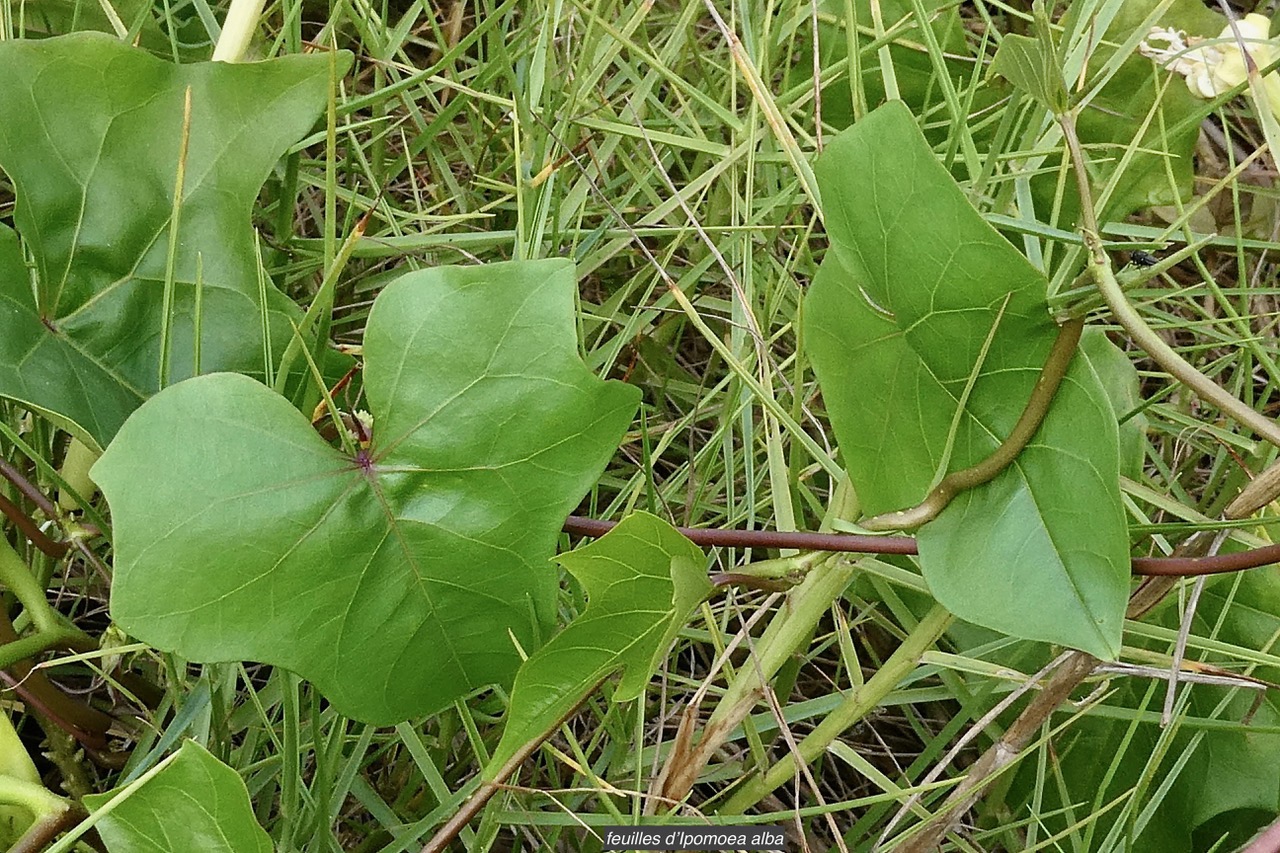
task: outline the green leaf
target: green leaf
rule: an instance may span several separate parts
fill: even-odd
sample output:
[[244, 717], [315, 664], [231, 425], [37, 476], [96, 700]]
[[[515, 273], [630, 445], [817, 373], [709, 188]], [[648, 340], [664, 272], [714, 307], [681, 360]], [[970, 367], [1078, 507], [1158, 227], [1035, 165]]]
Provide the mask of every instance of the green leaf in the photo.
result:
[[1032, 96], [1046, 109], [1056, 113], [1062, 112], [1066, 106], [1066, 92], [1061, 70], [1056, 64], [1056, 56], [1040, 39], [1013, 34], [1003, 36], [988, 73], [1003, 77], [1017, 88]]
[[164, 390], [135, 413], [91, 473], [111, 504], [117, 552], [111, 606], [115, 621], [139, 639], [197, 661], [260, 660], [286, 667], [313, 681], [345, 715], [384, 724], [440, 709], [458, 697], [492, 683], [509, 683], [520, 660], [510, 635], [531, 651], [554, 618], [556, 575], [549, 562], [563, 520], [600, 475], [636, 409], [638, 389], [594, 377], [578, 359], [574, 321], [575, 276], [570, 262], [551, 260], [425, 270], [405, 275], [378, 295], [364, 338], [364, 386], [374, 423], [371, 447], [353, 457], [330, 447], [286, 400], [244, 376], [224, 374], [196, 378]]
[[[831, 247], [811, 288], [806, 309], [810, 349], [837, 438], [863, 507], [870, 514], [913, 506], [946, 473], [973, 465], [989, 455], [1017, 422], [1057, 334], [1045, 304], [1046, 279], [976, 213], [933, 155], [904, 105], [890, 102], [832, 142], [817, 165]], [[1019, 637], [1067, 644], [1109, 659], [1118, 653], [1128, 585], [1128, 543], [1120, 499], [1116, 419], [1087, 347], [1078, 353], [1038, 434], [1010, 467], [987, 484], [964, 493], [919, 534], [920, 565], [936, 599], [963, 619]]]
[[112, 853], [173, 853], [177, 851], [197, 851], [201, 853], [270, 853], [273, 847], [267, 834], [256, 822], [246, 785], [239, 775], [194, 741], [183, 743], [173, 760], [135, 789], [84, 796], [84, 803], [93, 813], [110, 806], [95, 825], [103, 841]]
[[[0, 166], [12, 181], [17, 195], [15, 225], [35, 263], [34, 282], [15, 250], [13, 233], [0, 225], [0, 394], [45, 413], [98, 448], [106, 446], [130, 412], [160, 387], [161, 336], [170, 226], [187, 90], [191, 93], [190, 141], [175, 260], [170, 376], [173, 382], [193, 374], [197, 268], [201, 285], [200, 335], [202, 372], [228, 370], [261, 375], [264, 366], [263, 319], [251, 208], [274, 163], [315, 124], [328, 94], [329, 59], [324, 56], [296, 56], [249, 64], [204, 63], [176, 66], [101, 34], [84, 33], [50, 40], [0, 42]], [[292, 333], [288, 317], [298, 317], [297, 308], [268, 282], [264, 288], [277, 354]]]
[[1085, 329], [1080, 345], [1101, 380], [1113, 410], [1120, 419], [1119, 430], [1120, 474], [1134, 480], [1140, 479], [1145, 460], [1148, 419], [1140, 410], [1143, 403], [1140, 391], [1140, 377], [1129, 356], [1107, 338], [1101, 330]]
[[[96, 31], [116, 36], [116, 23], [106, 13], [107, 4], [93, 0], [27, 0], [23, 6], [22, 15], [26, 37], [31, 38], [35, 32], [53, 36], [85, 31]], [[152, 14], [153, 4], [147, 0], [111, 0], [109, 7], [120, 25], [135, 36], [142, 47], [162, 54], [175, 50], [175, 45], [166, 32], [160, 28]], [[182, 56], [192, 52], [185, 44], [186, 39], [179, 38], [176, 48]], [[166, 23], [171, 28], [178, 25], [177, 15], [169, 14]], [[207, 40], [207, 32], [191, 33], [197, 40]], [[208, 56], [208, 47], [202, 47], [204, 55]]]
[[639, 696], [691, 612], [711, 591], [702, 551], [666, 522], [647, 513], [637, 511], [598, 541], [556, 559], [581, 582], [588, 599], [587, 610], [520, 667], [512, 690], [508, 723], [484, 774], [491, 779], [525, 744], [547, 735], [604, 678], [621, 668], [626, 671], [612, 698], [623, 702]]

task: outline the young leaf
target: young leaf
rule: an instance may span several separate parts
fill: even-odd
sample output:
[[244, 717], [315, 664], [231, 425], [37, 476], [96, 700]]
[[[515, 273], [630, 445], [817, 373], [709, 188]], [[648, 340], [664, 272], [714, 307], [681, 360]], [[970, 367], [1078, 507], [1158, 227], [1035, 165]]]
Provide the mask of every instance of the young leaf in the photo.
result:
[[[13, 233], [0, 225], [0, 394], [47, 414], [96, 447], [105, 447], [131, 411], [160, 387], [162, 329], [170, 326], [171, 381], [192, 375], [197, 273], [202, 289], [199, 315], [202, 371], [263, 372], [264, 354], [260, 281], [250, 217], [252, 205], [273, 164], [316, 122], [327, 96], [329, 61], [325, 56], [292, 56], [261, 63], [172, 65], [102, 34], [84, 33], [57, 39], [0, 41], [0, 165], [16, 190], [15, 225], [35, 262], [35, 284], [15, 251]], [[187, 90], [191, 97], [190, 137], [176, 246], [172, 317], [163, 317], [173, 204]], [[266, 283], [267, 312], [278, 351], [293, 332], [287, 318], [299, 316], [289, 299]]]
[[84, 803], [94, 813], [110, 804], [110, 808], [95, 825], [103, 841], [112, 853], [173, 853], [177, 851], [199, 851], [203, 853], [271, 853], [273, 847], [267, 834], [256, 822], [246, 785], [238, 774], [194, 741], [185, 741], [173, 760], [152, 777], [130, 792], [120, 791], [85, 796]]
[[596, 481], [636, 409], [638, 389], [594, 377], [578, 358], [573, 316], [575, 280], [572, 263], [550, 260], [424, 270], [401, 277], [377, 297], [364, 336], [364, 386], [374, 421], [371, 445], [353, 457], [330, 447], [288, 401], [247, 377], [225, 374], [199, 377], [164, 390], [136, 412], [91, 472], [111, 504], [117, 552], [110, 610], [121, 627], [148, 643], [197, 661], [260, 660], [286, 667], [313, 681], [345, 715], [386, 724], [437, 710], [478, 687], [510, 681], [520, 661], [511, 633], [527, 651], [535, 649], [554, 616], [556, 576], [549, 563], [563, 519]]
[[1013, 34], [1003, 36], [988, 73], [1003, 77], [1019, 89], [1032, 96], [1046, 109], [1058, 114], [1066, 109], [1066, 87], [1055, 54], [1045, 40]]
[[668, 523], [645, 512], [636, 512], [599, 540], [556, 559], [583, 584], [588, 600], [586, 611], [521, 666], [512, 689], [509, 719], [484, 775], [491, 780], [523, 745], [546, 736], [600, 681], [614, 671], [626, 670], [613, 696], [616, 702], [638, 697], [692, 611], [711, 591], [701, 550]]
[[[832, 142], [817, 166], [831, 246], [809, 293], [810, 349], [843, 456], [867, 514], [914, 506], [943, 474], [979, 463], [997, 447], [1019, 418], [1057, 334], [1045, 304], [1045, 279], [975, 211], [933, 155], [904, 105], [890, 102]], [[1017, 636], [1071, 645], [1105, 658], [1118, 653], [1128, 582], [1128, 543], [1120, 500], [1116, 419], [1088, 352], [1084, 347], [1075, 358], [1039, 431], [1013, 464], [989, 483], [961, 494], [919, 534], [920, 563], [931, 592], [960, 618]]]

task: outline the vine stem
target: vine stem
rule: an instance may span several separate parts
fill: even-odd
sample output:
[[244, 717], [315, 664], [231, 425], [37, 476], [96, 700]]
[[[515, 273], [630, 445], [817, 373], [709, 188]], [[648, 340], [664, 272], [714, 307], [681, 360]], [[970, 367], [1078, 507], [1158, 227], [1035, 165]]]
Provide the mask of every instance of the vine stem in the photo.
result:
[[0, 669], [7, 669], [17, 663], [55, 646], [65, 645], [78, 650], [97, 649], [97, 644], [87, 634], [68, 624], [49, 604], [44, 590], [32, 574], [27, 565], [4, 537], [0, 535], [0, 583], [18, 598], [35, 626], [36, 632], [20, 639], [0, 645]]
[[65, 542], [59, 542], [50, 538], [39, 528], [38, 524], [19, 507], [0, 493], [0, 512], [6, 516], [19, 528], [29, 541], [45, 554], [56, 559], [60, 559], [65, 556], [70, 546]]
[[[853, 561], [834, 559], [825, 551], [806, 555], [813, 569], [788, 594], [760, 637], [752, 642], [750, 658], [737, 671], [701, 728], [700, 737], [694, 742], [694, 725], [699, 722], [698, 701], [689, 702], [673, 747], [652, 789], [656, 802], [682, 802], [710, 759], [757, 705], [772, 680], [798, 649], [809, 644], [815, 627], [852, 580], [856, 569]], [[788, 558], [794, 563], [807, 558]]]
[[232, 0], [228, 13], [212, 57], [213, 61], [236, 63], [242, 61], [256, 31], [259, 19], [265, 6], [265, 0]]
[[860, 522], [865, 529], [878, 531], [897, 530], [919, 527], [936, 518], [958, 494], [986, 483], [995, 478], [1017, 458], [1037, 432], [1049, 410], [1077, 349], [1084, 325], [1083, 318], [1072, 318], [1062, 325], [1024, 409], [1010, 433], [991, 454], [974, 465], [948, 474], [929, 493], [921, 503], [908, 509], [885, 513]]
[[[678, 531], [697, 545], [712, 547], [763, 548], [913, 556], [918, 554], [917, 539], [907, 536], [880, 536], [840, 533], [821, 533], [677, 527]], [[1190, 577], [1247, 570], [1280, 563], [1280, 543], [1244, 551], [1207, 557], [1171, 556], [1167, 557], [1136, 557], [1131, 562], [1132, 573], [1139, 576], [1168, 577]], [[564, 533], [598, 538], [611, 530], [618, 522], [570, 515], [563, 526]], [[725, 580], [736, 582], [744, 572], [726, 574]], [[775, 580], [776, 573], [761, 576], [767, 580]]]
[[1220, 410], [1274, 445], [1280, 448], [1280, 425], [1250, 407], [1199, 371], [1176, 352], [1152, 329], [1129, 302], [1112, 269], [1110, 258], [1103, 246], [1090, 188], [1085, 156], [1076, 131], [1074, 110], [1060, 115], [1064, 137], [1072, 162], [1081, 202], [1082, 233], [1085, 245], [1089, 253], [1088, 272], [1116, 321], [1140, 348], [1144, 350], [1159, 366], [1205, 401], [1216, 405]]
[[722, 814], [742, 814], [774, 790], [794, 778], [798, 761], [808, 764], [820, 756], [836, 738], [877, 706], [908, 675], [917, 667], [922, 657], [943, 634], [954, 618], [946, 609], [936, 604], [921, 620], [871, 678], [854, 690], [797, 745], [796, 750], [788, 754], [765, 773], [748, 781], [718, 811]]

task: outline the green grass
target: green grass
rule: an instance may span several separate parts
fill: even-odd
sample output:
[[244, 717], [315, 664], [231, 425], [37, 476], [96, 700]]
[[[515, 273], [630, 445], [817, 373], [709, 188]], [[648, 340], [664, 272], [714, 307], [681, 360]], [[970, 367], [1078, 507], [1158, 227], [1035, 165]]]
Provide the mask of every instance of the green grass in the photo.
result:
[[[714, 3], [741, 45], [732, 49], [703, 2], [612, 0], [402, 3], [337, 0], [329, 7], [286, 0], [267, 6], [260, 56], [334, 45], [356, 52], [355, 72], [338, 83], [328, 134], [323, 127], [277, 168], [257, 211], [269, 273], [306, 305], [361, 216], [371, 218], [335, 288], [333, 335], [357, 343], [374, 293], [398, 272], [441, 264], [565, 256], [579, 263], [583, 357], [595, 372], [642, 385], [646, 407], [582, 512], [615, 519], [638, 507], [687, 525], [816, 530], [829, 516], [840, 463], [804, 345], [802, 296], [825, 247], [809, 163], [838, 127], [818, 124], [810, 52], [816, 16], [808, 1]], [[163, 699], [116, 741], [129, 755], [120, 770], [103, 767], [55, 736], [42, 769], [55, 790], [105, 790], [151, 768], [180, 737], [195, 737], [244, 776], [258, 816], [281, 850], [417, 851], [469, 791], [499, 732], [506, 697], [487, 691], [433, 718], [381, 730], [337, 716], [311, 687], [283, 671], [238, 664], [196, 665], [132, 647], [127, 658], [163, 689]], [[650, 809], [649, 781], [671, 749], [685, 704], [703, 687], [708, 714], [770, 619], [778, 598], [732, 588], [710, 601], [682, 634], [643, 703], [611, 704], [606, 684], [459, 837], [465, 850], [595, 850], [583, 826], [629, 823]], [[799, 849], [869, 850], [927, 773], [988, 709], [1049, 659], [1048, 649], [1014, 652], [1011, 642], [959, 628], [796, 783], [779, 789], [738, 820], [787, 824]], [[1121, 774], [1135, 761], [1142, 785], [1133, 796], [1114, 786], [1054, 817], [1063, 780], [1045, 734], [1022, 759], [1016, 797], [1012, 773], [999, 781], [949, 850], [1116, 849], [1154, 817], [1174, 767], [1194, 752], [1204, 731], [1241, 728], [1237, 705], [1192, 708], [1182, 687], [1174, 726], [1164, 730], [1117, 698], [1128, 690], [1163, 697], [1162, 683], [1117, 677], [1082, 708], [1065, 708], [1049, 722], [1061, 734], [1102, 719], [1129, 722], [1125, 740], [1102, 761]], [[1129, 296], [1180, 353], [1251, 405], [1276, 414], [1277, 211], [1268, 176], [1245, 170], [1208, 204], [1227, 239]], [[709, 765], [681, 815], [712, 814], [736, 779], [771, 765], [883, 662], [924, 612], [921, 579], [910, 560], [870, 558], [775, 684], [776, 707], [763, 701]], [[1143, 480], [1125, 483], [1129, 520], [1160, 550], [1215, 516], [1245, 480], [1241, 462], [1256, 473], [1275, 455], [1215, 421], [1136, 352], [1149, 404]], [[935, 77], [927, 93], [934, 144], [967, 183], [983, 212], [1009, 216], [1031, 170], [1055, 169], [1025, 110], [1008, 116], [995, 149], [974, 142], [982, 125], [948, 121], [988, 85], [977, 69], [955, 80]], [[36, 560], [60, 608], [96, 636], [104, 630], [107, 580], [98, 566]], [[850, 70], [887, 56], [896, 21], [859, 21], [870, 35], [857, 58], [821, 68], [823, 85], [845, 84], [845, 104], [822, 103], [824, 117], [863, 110], [897, 75], [848, 87]], [[0, 449], [51, 491], [62, 439], [45, 423], [3, 403], [0, 414], [36, 457], [0, 437]], [[1217, 111], [1226, 148], [1204, 142], [1202, 190], [1257, 146], [1257, 128], [1234, 102]], [[1216, 639], [1218, 624], [1194, 631], [1187, 658], [1234, 671], [1276, 672], [1277, 652]], [[160, 19], [198, 54], [222, 8], [184, 0], [157, 7]], [[893, 833], [936, 810], [967, 764], [998, 734], [1006, 716], [975, 737]], [[984, 29], [1025, 31], [1019, 4], [966, 4], [971, 49], [982, 47]], [[1068, 269], [1070, 222], [1021, 219], [1027, 245]], [[138, 706], [97, 678], [93, 660], [55, 670], [61, 680], [128, 714]], [[1170, 603], [1174, 621], [1133, 627], [1125, 642], [1169, 661], [1182, 591]], [[943, 48], [904, 22], [902, 51], [941, 67]], [[0, 26], [20, 35], [41, 4], [0, 0]], [[775, 555], [712, 551], [716, 571]], [[19, 729], [35, 753], [49, 727], [28, 714]], [[561, 603], [566, 621], [582, 608], [580, 594], [566, 585]], [[1130, 222], [1165, 234], [1165, 221], [1147, 214]], [[12, 216], [12, 196], [0, 187], [0, 219]], [[835, 2], [816, 17], [825, 27], [843, 7]], [[1267, 534], [1258, 527], [1238, 533], [1245, 542]], [[1214, 586], [1229, 602], [1233, 581]]]

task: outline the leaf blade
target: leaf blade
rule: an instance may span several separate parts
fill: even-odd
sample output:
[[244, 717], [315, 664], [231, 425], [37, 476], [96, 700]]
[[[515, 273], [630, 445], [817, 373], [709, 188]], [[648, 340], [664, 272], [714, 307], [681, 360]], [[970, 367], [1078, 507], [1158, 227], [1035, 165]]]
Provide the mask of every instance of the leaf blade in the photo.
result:
[[[818, 167], [831, 246], [807, 298], [815, 368], [858, 496], [869, 515], [907, 507], [920, 502], [943, 473], [969, 467], [990, 455], [1018, 421], [1057, 333], [1046, 307], [1044, 277], [978, 215], [934, 157], [904, 105], [890, 102], [829, 145]], [[1118, 654], [1127, 588], [1127, 539], [1118, 487], [1119, 467], [1115, 415], [1088, 357], [1076, 357], [1040, 430], [1014, 465], [986, 484], [963, 493], [919, 534], [921, 568], [936, 598], [963, 619], [1019, 636], [1073, 645], [1105, 658]]]
[[[573, 320], [575, 279], [568, 261], [538, 261], [424, 270], [401, 277], [378, 296], [366, 331], [366, 388], [374, 416], [373, 439], [366, 456], [347, 456], [326, 444], [287, 401], [247, 377], [224, 374], [195, 378], [160, 393], [136, 412], [92, 472], [112, 507], [118, 552], [112, 616], [136, 637], [194, 660], [262, 660], [292, 669], [315, 683], [346, 714], [373, 722], [394, 722], [434, 711], [472, 690], [510, 680], [520, 661], [508, 632], [526, 649], [536, 648], [554, 617], [556, 578], [549, 563], [564, 518], [596, 480], [634, 414], [638, 389], [597, 379], [577, 358]], [[138, 471], [159, 471], [150, 489], [137, 488]], [[522, 364], [520, 377], [502, 370]]]

